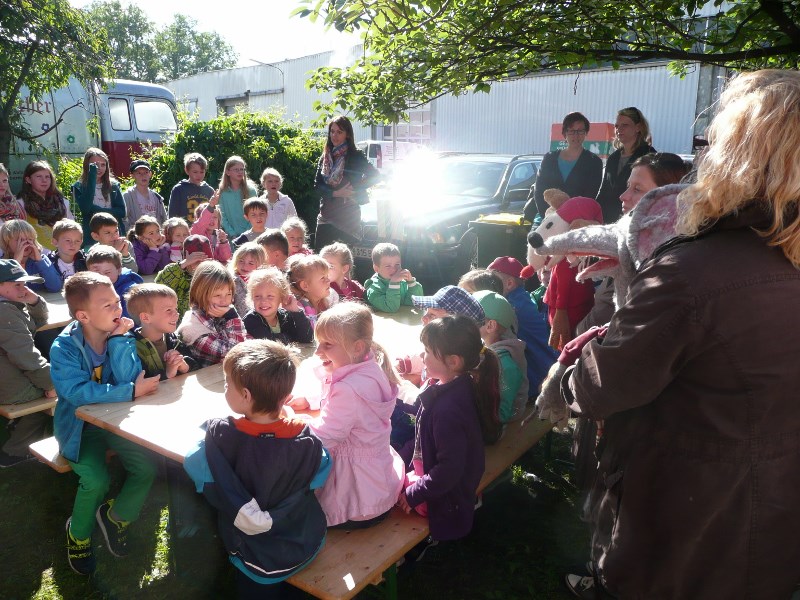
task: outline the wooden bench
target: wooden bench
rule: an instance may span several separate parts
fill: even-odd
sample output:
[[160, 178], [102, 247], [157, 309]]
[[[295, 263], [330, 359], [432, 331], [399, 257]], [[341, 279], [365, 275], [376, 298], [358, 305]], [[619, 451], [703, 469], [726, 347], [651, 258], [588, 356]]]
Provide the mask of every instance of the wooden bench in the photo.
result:
[[43, 411], [51, 411], [51, 415], [56, 403], [56, 398], [41, 397], [27, 402], [12, 404], [4, 404], [0, 405], [0, 416], [4, 417], [10, 420], [38, 412]]
[[60, 473], [65, 473], [72, 470], [67, 460], [59, 452], [59, 446], [55, 437], [50, 437], [34, 443], [29, 446], [29, 450], [39, 461], [44, 463]]
[[[396, 581], [396, 564], [406, 552], [425, 539], [429, 535], [428, 520], [414, 513], [407, 514], [396, 507], [385, 521], [368, 529], [354, 531], [328, 530], [325, 546], [310, 565], [287, 580], [291, 584], [320, 599], [350, 599], [370, 584], [376, 585], [386, 580], [386, 598], [397, 598]], [[479, 494], [499, 476], [552, 429], [552, 423], [535, 420], [522, 427], [518, 422], [509, 424], [504, 436], [497, 444], [486, 448], [486, 467], [478, 489]]]

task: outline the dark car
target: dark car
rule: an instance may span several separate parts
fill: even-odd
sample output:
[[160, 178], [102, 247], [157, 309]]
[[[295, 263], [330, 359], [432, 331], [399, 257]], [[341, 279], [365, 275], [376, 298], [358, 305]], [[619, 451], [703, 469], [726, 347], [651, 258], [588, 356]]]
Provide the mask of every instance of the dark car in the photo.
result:
[[372, 191], [369, 204], [362, 206], [363, 241], [353, 248], [359, 278], [363, 279], [372, 275], [371, 250], [376, 243], [391, 241], [400, 247], [403, 266], [425, 285], [452, 283], [476, 264], [478, 238], [468, 224], [479, 216], [503, 212], [521, 214], [530, 189], [535, 182], [542, 156], [531, 155], [452, 154], [407, 160], [386, 185]]

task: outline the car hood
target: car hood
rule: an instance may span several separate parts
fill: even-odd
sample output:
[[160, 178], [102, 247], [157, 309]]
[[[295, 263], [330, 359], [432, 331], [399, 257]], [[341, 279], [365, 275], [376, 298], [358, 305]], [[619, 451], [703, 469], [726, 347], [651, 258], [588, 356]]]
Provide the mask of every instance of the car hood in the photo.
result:
[[429, 228], [448, 224], [452, 221], [460, 221], [463, 216], [478, 212], [483, 213], [496, 212], [499, 207], [499, 202], [492, 197], [468, 195], [443, 195], [416, 197], [412, 202], [405, 202], [401, 199], [391, 198], [387, 195], [374, 197], [367, 205], [362, 206], [362, 222], [364, 226], [377, 225], [379, 211], [383, 219], [387, 218], [392, 220], [401, 219], [407, 228]]

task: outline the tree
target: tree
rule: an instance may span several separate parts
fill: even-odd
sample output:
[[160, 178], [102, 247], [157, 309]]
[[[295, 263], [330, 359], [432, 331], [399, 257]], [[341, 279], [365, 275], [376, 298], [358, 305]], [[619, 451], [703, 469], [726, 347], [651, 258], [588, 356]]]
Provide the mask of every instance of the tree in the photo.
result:
[[671, 69], [680, 75], [690, 61], [743, 69], [770, 67], [797, 67], [800, 56], [800, 3], [795, 1], [743, 0], [738, 2], [650, 0], [539, 0], [531, 3], [512, 0], [472, 0], [463, 3], [446, 0], [304, 0], [294, 13], [342, 30], [363, 32], [364, 54], [353, 66], [344, 69], [328, 68], [318, 69], [308, 83], [322, 91], [332, 91], [332, 100], [321, 109], [350, 108], [358, 118], [373, 122], [391, 119], [398, 109], [408, 109], [449, 93], [488, 92], [493, 82], [553, 69], [582, 69], [606, 64], [614, 67], [651, 60], [672, 60]]
[[0, 112], [0, 161], [7, 165], [13, 136], [28, 140], [36, 139], [22, 124], [19, 106], [21, 87], [27, 86], [32, 97], [37, 98], [48, 90], [66, 85], [71, 75], [85, 81], [99, 82], [113, 73], [111, 52], [105, 34], [94, 29], [84, 13], [71, 7], [67, 0], [0, 0]]
[[155, 45], [160, 61], [160, 70], [159, 77], [161, 81], [180, 78], [200, 72], [232, 67], [236, 63], [237, 55], [231, 45], [216, 33], [198, 32], [196, 20], [181, 14], [176, 14], [173, 23], [156, 33]]
[[144, 81], [155, 81], [158, 76], [159, 64], [154, 41], [156, 33], [155, 25], [139, 7], [129, 3], [124, 8], [118, 0], [107, 2], [96, 0], [86, 9], [89, 18], [92, 23], [106, 32], [112, 51], [117, 78]]

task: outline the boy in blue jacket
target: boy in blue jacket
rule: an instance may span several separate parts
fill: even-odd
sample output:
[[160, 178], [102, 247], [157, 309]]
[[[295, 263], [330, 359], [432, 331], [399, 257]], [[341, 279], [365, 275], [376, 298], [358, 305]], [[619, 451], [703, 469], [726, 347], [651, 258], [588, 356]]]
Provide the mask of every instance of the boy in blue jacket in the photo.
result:
[[[134, 322], [122, 316], [118, 296], [108, 277], [92, 272], [80, 272], [65, 281], [64, 295], [71, 314], [75, 320], [55, 340], [51, 349], [51, 374], [59, 400], [55, 410], [54, 431], [61, 452], [80, 479], [71, 517], [66, 522], [68, 561], [72, 569], [79, 574], [89, 575], [96, 569], [91, 539], [96, 518], [111, 554], [118, 557], [127, 555], [126, 533], [130, 522], [136, 519], [156, 475], [156, 465], [148, 451], [130, 441], [80, 420], [75, 414], [76, 408], [91, 403], [129, 401], [157, 390], [159, 377], [145, 378], [136, 350], [134, 337], [127, 334]], [[109, 486], [109, 476], [106, 465], [106, 449], [115, 450], [127, 472], [127, 477], [116, 499], [105, 499]]]

